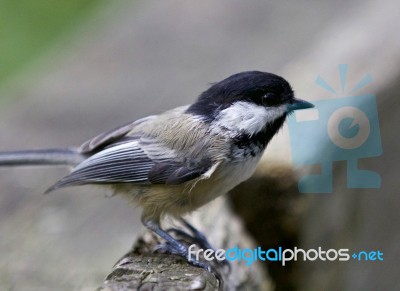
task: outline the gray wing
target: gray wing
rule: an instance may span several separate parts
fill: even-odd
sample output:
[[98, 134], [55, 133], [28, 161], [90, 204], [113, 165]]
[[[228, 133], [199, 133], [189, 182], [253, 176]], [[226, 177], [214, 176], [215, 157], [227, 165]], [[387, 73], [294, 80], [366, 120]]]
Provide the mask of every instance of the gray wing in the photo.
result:
[[155, 119], [158, 115], [151, 115], [123, 125], [108, 131], [102, 133], [82, 144], [79, 149], [80, 153], [85, 154], [89, 154], [95, 152], [104, 148], [110, 145], [119, 139], [123, 138], [126, 135], [137, 126], [141, 124]]
[[76, 167], [72, 173], [65, 177], [50, 188], [45, 192], [49, 192], [56, 189], [69, 186], [88, 184], [106, 184], [125, 183], [148, 184], [180, 184], [199, 177], [206, 172], [212, 165], [211, 160], [204, 158], [196, 162], [186, 163], [176, 155], [175, 151], [151, 139], [135, 139], [109, 147], [95, 154], [84, 161]]

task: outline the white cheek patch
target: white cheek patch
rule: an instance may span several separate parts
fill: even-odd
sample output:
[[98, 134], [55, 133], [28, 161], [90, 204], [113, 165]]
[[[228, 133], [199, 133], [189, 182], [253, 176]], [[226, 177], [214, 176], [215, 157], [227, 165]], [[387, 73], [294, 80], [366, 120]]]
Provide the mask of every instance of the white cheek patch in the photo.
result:
[[286, 111], [286, 105], [281, 105], [277, 107], [273, 107], [269, 108], [252, 103], [248, 102], [240, 101], [233, 104], [229, 107], [221, 111], [216, 118], [216, 122], [218, 126], [223, 127], [229, 130], [233, 130], [235, 133], [239, 132], [243, 132], [248, 134], [253, 135], [259, 132], [264, 128], [266, 124], [271, 123], [283, 115]]

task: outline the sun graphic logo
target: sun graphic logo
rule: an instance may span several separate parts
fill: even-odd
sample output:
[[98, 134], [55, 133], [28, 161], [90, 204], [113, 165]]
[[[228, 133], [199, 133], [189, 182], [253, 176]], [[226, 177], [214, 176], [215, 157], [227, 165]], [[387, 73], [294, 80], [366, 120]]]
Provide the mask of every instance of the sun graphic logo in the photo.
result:
[[319, 76], [316, 79], [315, 83], [331, 94], [335, 94], [335, 98], [313, 101], [315, 108], [297, 112], [288, 121], [293, 162], [298, 166], [320, 165], [321, 170], [320, 174], [307, 175], [300, 178], [298, 187], [301, 193], [331, 193], [333, 189], [332, 166], [333, 161], [347, 161], [347, 188], [381, 188], [381, 178], [379, 174], [373, 171], [358, 168], [358, 159], [376, 157], [382, 155], [382, 149], [376, 98], [373, 94], [356, 95], [359, 90], [372, 82], [372, 78], [369, 74], [363, 77], [359, 83], [346, 93], [346, 80], [348, 65], [342, 63], [339, 67], [340, 85], [340, 94], [330, 86], [328, 82]]

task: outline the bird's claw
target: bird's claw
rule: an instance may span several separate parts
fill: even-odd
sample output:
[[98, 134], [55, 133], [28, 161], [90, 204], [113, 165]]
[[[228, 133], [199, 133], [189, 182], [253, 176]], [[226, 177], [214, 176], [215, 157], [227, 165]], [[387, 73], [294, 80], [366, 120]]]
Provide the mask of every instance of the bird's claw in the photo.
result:
[[[175, 235], [188, 242], [196, 245], [203, 249], [211, 249], [215, 251], [215, 250], [208, 241], [204, 234], [203, 234], [187, 222], [184, 220], [183, 224], [188, 227], [188, 228], [193, 234], [194, 235], [189, 234], [183, 230], [181, 229], [175, 228], [171, 228], [166, 231], [169, 233], [174, 233]], [[222, 260], [215, 260], [215, 263], [222, 266], [223, 267], [227, 267], [229, 275], [231, 272], [231, 266], [230, 262], [226, 259]]]

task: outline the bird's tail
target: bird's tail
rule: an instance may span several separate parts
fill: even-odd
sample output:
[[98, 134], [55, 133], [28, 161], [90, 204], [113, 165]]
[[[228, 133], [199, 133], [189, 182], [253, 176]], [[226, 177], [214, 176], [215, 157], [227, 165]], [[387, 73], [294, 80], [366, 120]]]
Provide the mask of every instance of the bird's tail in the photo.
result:
[[84, 155], [80, 154], [78, 150], [73, 148], [66, 148], [64, 149], [48, 149], [30, 150], [18, 151], [0, 152], [0, 167], [11, 166], [17, 166], [40, 165], [76, 165], [85, 159]]

